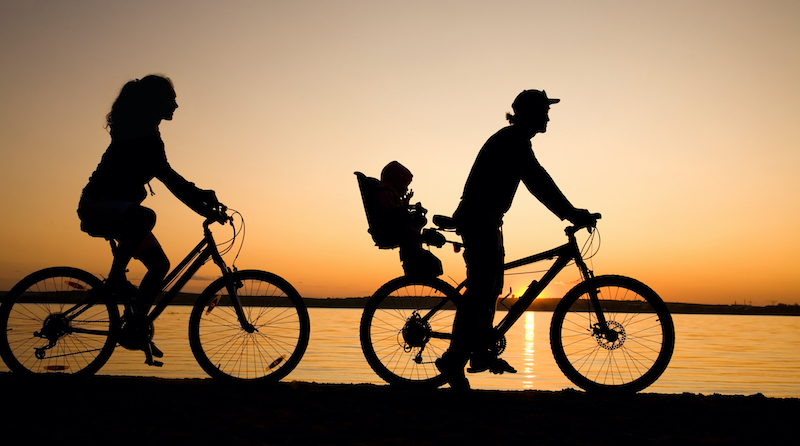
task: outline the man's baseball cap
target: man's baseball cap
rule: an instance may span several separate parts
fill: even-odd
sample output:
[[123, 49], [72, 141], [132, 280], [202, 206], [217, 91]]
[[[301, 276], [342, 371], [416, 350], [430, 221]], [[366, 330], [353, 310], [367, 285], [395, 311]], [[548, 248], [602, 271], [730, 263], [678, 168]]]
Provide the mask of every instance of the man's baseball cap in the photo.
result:
[[548, 98], [545, 91], [533, 90], [525, 90], [518, 95], [512, 104], [515, 114], [525, 114], [528, 112], [538, 112], [552, 104], [560, 102], [560, 99]]

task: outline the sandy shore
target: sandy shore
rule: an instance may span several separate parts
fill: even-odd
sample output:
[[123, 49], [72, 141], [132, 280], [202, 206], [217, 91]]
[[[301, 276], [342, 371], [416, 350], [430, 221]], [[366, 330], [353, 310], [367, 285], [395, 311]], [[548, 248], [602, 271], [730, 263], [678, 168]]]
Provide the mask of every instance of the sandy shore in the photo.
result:
[[475, 444], [532, 445], [567, 445], [637, 444], [660, 445], [781, 444], [786, 438], [796, 438], [800, 399], [780, 399], [752, 396], [641, 394], [624, 398], [597, 397], [574, 391], [549, 392], [529, 391], [474, 391], [463, 395], [445, 389], [429, 392], [406, 392], [388, 386], [321, 384], [291, 381], [272, 386], [230, 385], [207, 379], [174, 380], [150, 378], [96, 376], [77, 383], [56, 379], [27, 381], [7, 373], [0, 373], [3, 396], [2, 422], [5, 439], [20, 439], [19, 444], [104, 444], [329, 445], [470, 445]]

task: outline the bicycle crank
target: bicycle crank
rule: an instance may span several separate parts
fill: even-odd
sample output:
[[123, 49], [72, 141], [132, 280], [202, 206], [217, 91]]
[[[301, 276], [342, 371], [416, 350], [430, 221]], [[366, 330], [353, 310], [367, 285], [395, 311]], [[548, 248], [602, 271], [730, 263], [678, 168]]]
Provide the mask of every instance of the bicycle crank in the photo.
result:
[[119, 345], [128, 350], [141, 350], [150, 345], [154, 335], [154, 324], [147, 319], [146, 315], [135, 315], [127, 315], [121, 326], [118, 341]]

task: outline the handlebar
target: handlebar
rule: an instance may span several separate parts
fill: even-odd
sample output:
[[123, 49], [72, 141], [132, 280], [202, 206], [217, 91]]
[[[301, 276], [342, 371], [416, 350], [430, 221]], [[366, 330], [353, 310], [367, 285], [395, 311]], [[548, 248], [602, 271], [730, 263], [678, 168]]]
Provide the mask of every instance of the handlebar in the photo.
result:
[[568, 236], [573, 235], [580, 230], [585, 228], [591, 233], [596, 226], [598, 220], [602, 218], [602, 215], [599, 213], [595, 213], [591, 214], [588, 214], [587, 219], [566, 228], [565, 227], [565, 232]]
[[232, 216], [227, 215], [227, 206], [221, 203], [217, 203], [211, 207], [206, 217], [205, 226], [207, 226], [212, 223], [218, 223], [224, 225], [228, 223], [232, 223]]

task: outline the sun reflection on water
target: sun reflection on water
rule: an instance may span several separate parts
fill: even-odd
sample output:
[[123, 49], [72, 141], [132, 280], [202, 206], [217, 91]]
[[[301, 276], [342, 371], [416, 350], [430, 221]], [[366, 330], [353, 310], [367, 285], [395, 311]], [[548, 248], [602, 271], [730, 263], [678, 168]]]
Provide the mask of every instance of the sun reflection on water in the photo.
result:
[[534, 373], [534, 331], [534, 313], [528, 310], [525, 314], [525, 335], [524, 360], [524, 373], [523, 388], [528, 389], [533, 388], [533, 381], [536, 376]]

